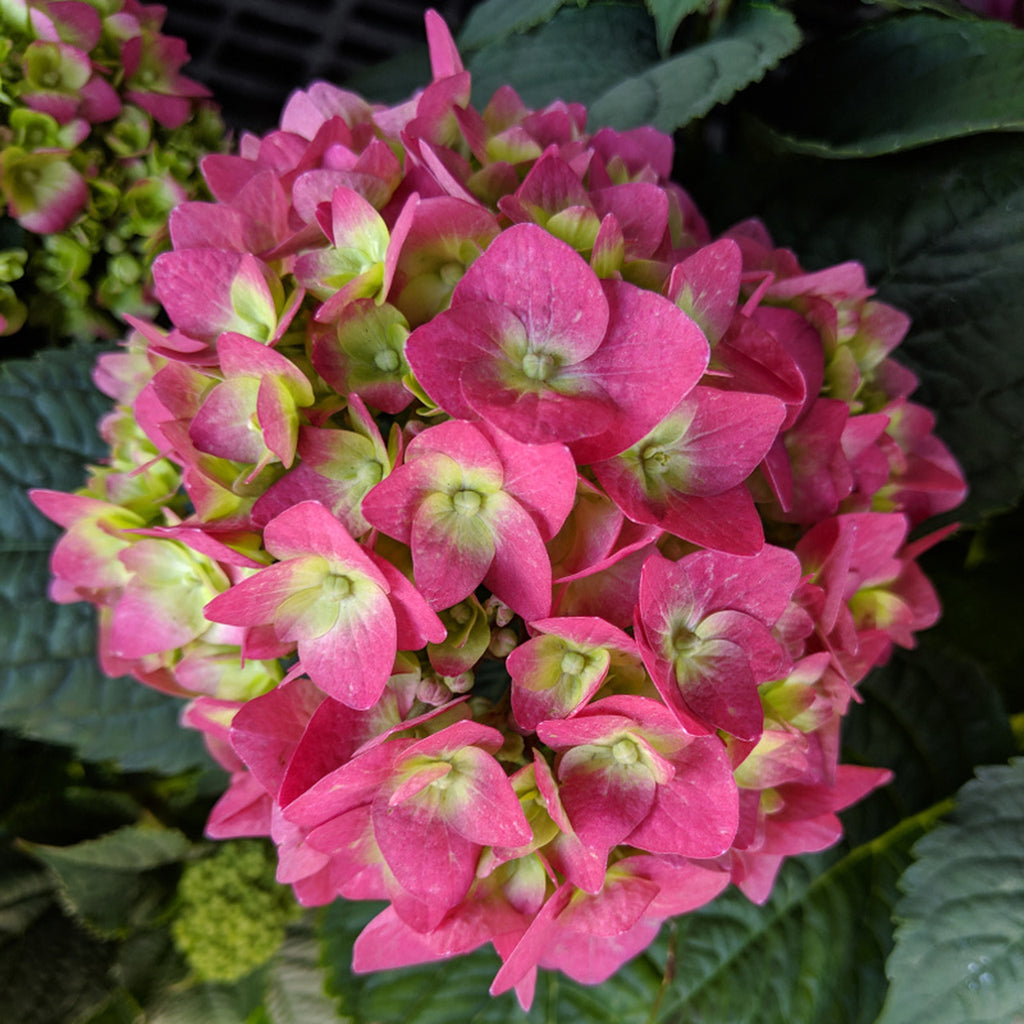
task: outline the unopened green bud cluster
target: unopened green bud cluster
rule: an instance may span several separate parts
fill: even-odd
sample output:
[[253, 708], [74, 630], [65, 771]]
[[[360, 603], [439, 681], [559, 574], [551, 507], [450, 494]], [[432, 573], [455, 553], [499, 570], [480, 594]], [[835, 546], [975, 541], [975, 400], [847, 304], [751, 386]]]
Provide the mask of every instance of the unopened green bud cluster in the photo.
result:
[[172, 926], [173, 940], [199, 980], [229, 982], [242, 977], [269, 960], [284, 940], [286, 925], [301, 912], [289, 888], [279, 885], [275, 879], [276, 860], [272, 848], [259, 840], [232, 840], [219, 845], [212, 855], [185, 866], [178, 888], [179, 910]]

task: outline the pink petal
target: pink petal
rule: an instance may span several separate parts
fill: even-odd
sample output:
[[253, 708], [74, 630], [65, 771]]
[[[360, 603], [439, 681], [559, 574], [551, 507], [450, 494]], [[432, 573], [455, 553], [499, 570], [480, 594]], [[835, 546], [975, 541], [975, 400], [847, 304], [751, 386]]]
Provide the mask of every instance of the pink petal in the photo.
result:
[[671, 781], [658, 787], [650, 813], [627, 838], [627, 844], [652, 852], [705, 859], [719, 856], [731, 846], [736, 833], [739, 818], [738, 791], [723, 744], [717, 737], [697, 737], [681, 752], [671, 758], [677, 772]]
[[661, 296], [620, 281], [606, 281], [603, 286], [610, 310], [609, 330], [599, 349], [578, 368], [604, 387], [615, 406], [614, 422], [600, 433], [569, 444], [577, 463], [586, 464], [611, 457], [641, 438], [662, 419], [697, 382], [707, 366], [709, 351], [707, 342], [700, 330], [682, 311]]
[[532, 348], [558, 355], [564, 362], [579, 362], [595, 352], [601, 343], [607, 324], [607, 305], [596, 276], [574, 249], [532, 223], [511, 226], [500, 234], [460, 281], [453, 295], [452, 308], [467, 302], [490, 302], [510, 310], [523, 326]]

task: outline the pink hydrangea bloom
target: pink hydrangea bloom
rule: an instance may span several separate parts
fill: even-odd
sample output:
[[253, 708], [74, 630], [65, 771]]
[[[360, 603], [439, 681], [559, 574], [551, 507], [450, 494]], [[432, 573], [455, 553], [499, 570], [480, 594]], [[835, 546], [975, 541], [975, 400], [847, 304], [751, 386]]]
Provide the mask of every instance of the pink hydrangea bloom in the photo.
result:
[[182, 205], [171, 221], [174, 248], [155, 265], [169, 331], [139, 321], [127, 354], [103, 360], [97, 375], [118, 405], [110, 460], [77, 496], [37, 492], [36, 504], [67, 531], [53, 555], [54, 598], [90, 600], [102, 609], [106, 664], [193, 700], [185, 715], [232, 777], [208, 824], [211, 836], [269, 834], [280, 850], [279, 876], [310, 906], [341, 898], [388, 901], [355, 944], [357, 971], [429, 962], [492, 944], [503, 962], [491, 987], [530, 1004], [538, 969], [559, 970], [586, 984], [599, 983], [650, 943], [665, 918], [698, 908], [731, 883], [762, 901], [784, 857], [829, 846], [842, 832], [835, 812], [887, 780], [888, 772], [838, 764], [839, 722], [865, 673], [936, 620], [938, 603], [915, 558], [935, 537], [908, 543], [908, 529], [961, 500], [964, 480], [892, 353], [908, 327], [905, 316], [877, 302], [856, 263], [809, 274], [754, 221], [713, 239], [686, 193], [668, 181], [672, 141], [652, 130], [587, 133], [583, 108], [560, 103], [532, 112], [506, 87], [480, 112], [469, 106], [469, 79], [443, 21], [427, 14], [434, 81], [405, 104], [381, 109], [322, 82], [291, 98], [278, 129], [204, 165], [215, 203]]

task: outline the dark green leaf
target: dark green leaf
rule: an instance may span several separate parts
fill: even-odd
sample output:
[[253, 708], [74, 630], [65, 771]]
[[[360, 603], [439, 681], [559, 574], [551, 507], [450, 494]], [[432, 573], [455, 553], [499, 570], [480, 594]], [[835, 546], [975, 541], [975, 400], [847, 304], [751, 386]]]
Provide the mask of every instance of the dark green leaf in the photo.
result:
[[53, 885], [46, 872], [24, 859], [18, 860], [6, 854], [0, 857], [0, 1021], [22, 1024], [72, 1024], [96, 1011], [106, 1002], [114, 986], [109, 975], [112, 957], [110, 946], [97, 940], [76, 922], [63, 914], [53, 897]]
[[777, 8], [753, 3], [739, 11], [711, 41], [688, 49], [683, 53], [616, 84], [592, 103], [591, 123], [624, 129], [649, 123], [668, 133], [708, 113], [716, 104], [724, 102], [753, 82], [760, 80], [766, 71], [798, 47], [802, 36], [791, 14]]
[[749, 903], [737, 892], [729, 892], [702, 910], [678, 919], [677, 976], [662, 1007], [661, 1020], [748, 1024], [872, 1024], [885, 995], [884, 960], [891, 946], [891, 909], [897, 897], [896, 882], [908, 862], [911, 845], [933, 824], [943, 807], [929, 809], [843, 857], [822, 874], [817, 871], [821, 858], [802, 858], [785, 864], [770, 900], [762, 907]]
[[852, 708], [844, 724], [843, 739], [845, 761], [891, 768], [894, 772], [893, 782], [844, 814], [845, 825], [852, 842], [859, 842], [952, 795], [972, 774], [976, 764], [1002, 762], [1014, 752], [1014, 741], [1000, 695], [975, 662], [935, 637], [924, 635], [921, 647], [913, 652], [897, 651], [888, 665], [873, 671], [858, 688], [865, 702]]
[[0, 363], [0, 506], [5, 511], [0, 520], [0, 551], [48, 550], [58, 530], [35, 510], [25, 493], [30, 486], [69, 491], [83, 484], [86, 462], [101, 458], [105, 448], [95, 429], [98, 419], [109, 410], [112, 403], [91, 384], [90, 373], [100, 349], [83, 345], [63, 350], [49, 350], [34, 359]]
[[703, 7], [707, 6], [706, 0], [644, 0], [648, 9], [655, 21], [659, 51], [663, 56], [669, 53], [674, 35], [685, 17]]
[[563, 7], [549, 22], [530, 32], [487, 45], [473, 54], [467, 65], [472, 74], [474, 103], [482, 107], [499, 86], [510, 83], [528, 106], [541, 107], [556, 99], [588, 104], [617, 83], [642, 71], [658, 59], [652, 20], [641, 6], [613, 2], [592, 5], [582, 9], [572, 6]]
[[954, 18], [965, 20], [973, 20], [977, 18], [976, 14], [968, 10], [957, 0], [865, 0], [867, 3], [893, 11], [933, 11]]
[[458, 42], [460, 49], [471, 50], [495, 42], [499, 42], [509, 36], [527, 31], [550, 20], [560, 8], [571, 2], [583, 7], [587, 0], [518, 0], [514, 4], [504, 0], [484, 0], [471, 10], [459, 34]]
[[[1010, 713], [1024, 712], [1024, 631], [1007, 627], [1007, 613], [1019, 606], [1020, 580], [1024, 577], [1024, 508], [1019, 508], [1012, 513], [989, 520], [975, 533], [965, 533], [928, 553], [925, 568], [941, 594], [944, 612], [938, 631], [943, 639], [976, 660], [999, 689]], [[977, 763], [1005, 760], [1009, 753], [1001, 757], [975, 759]]]
[[831, 157], [872, 156], [981, 132], [1024, 129], [1024, 36], [1008, 24], [996, 21], [953, 20], [936, 15], [921, 14], [882, 20], [844, 39], [808, 48], [790, 70], [783, 87], [765, 97], [767, 119], [785, 136], [785, 144], [793, 149]]
[[289, 928], [285, 941], [268, 966], [269, 985], [264, 1002], [264, 1006], [269, 1024], [333, 1024], [338, 1018], [334, 1004], [325, 991], [326, 974], [319, 962], [319, 947], [311, 920], [307, 917]]
[[896, 157], [840, 163], [808, 160], [774, 165], [775, 180], [767, 181], [768, 170], [749, 153], [728, 168], [710, 167], [705, 187], [712, 213], [727, 219], [758, 212], [779, 244], [793, 247], [804, 265], [813, 268], [852, 259], [863, 262], [880, 298], [908, 312], [914, 320], [910, 334], [894, 355], [922, 378], [912, 399], [938, 412], [937, 432], [954, 452], [967, 474], [972, 492], [954, 518], [969, 524], [1016, 505], [1024, 493], [1024, 252], [1024, 141], [1015, 135], [969, 139]]
[[906, 872], [900, 884], [906, 895], [898, 903], [896, 944], [887, 966], [892, 985], [879, 1024], [1002, 1024], [1024, 1018], [1024, 760], [1016, 759], [1008, 766], [982, 768], [961, 791], [951, 823], [939, 827], [914, 847], [915, 862]]
[[399, 55], [355, 72], [345, 79], [345, 87], [365, 97], [368, 101], [389, 104], [396, 104], [407, 99], [431, 80], [431, 69], [427, 45], [421, 45], [410, 48]]
[[111, 402], [92, 387], [89, 375], [99, 350], [81, 345], [68, 350], [49, 350], [30, 361], [9, 361], [0, 366], [0, 562], [0, 633], [5, 639], [5, 657], [0, 668], [0, 727], [13, 728], [32, 738], [71, 745], [87, 760], [114, 760], [127, 769], [154, 769], [170, 773], [209, 763], [199, 736], [179, 728], [180, 702], [125, 679], [111, 679], [102, 674], [95, 660], [96, 617], [87, 605], [53, 605], [47, 598], [49, 550], [60, 532], [30, 504], [25, 491], [32, 487], [71, 490], [83, 485], [86, 463], [100, 457], [104, 450], [95, 425]]
[[266, 988], [265, 972], [257, 971], [233, 984], [201, 983], [183, 989], [179, 987], [169, 991], [147, 1010], [146, 1024], [243, 1024], [260, 1005]]
[[60, 881], [62, 892], [72, 910], [100, 932], [111, 935], [123, 933], [149, 915], [167, 894], [145, 874], [152, 869], [181, 860], [189, 849], [189, 842], [180, 832], [156, 828], [126, 827], [100, 838], [65, 847], [24, 844], [26, 848], [48, 866]]

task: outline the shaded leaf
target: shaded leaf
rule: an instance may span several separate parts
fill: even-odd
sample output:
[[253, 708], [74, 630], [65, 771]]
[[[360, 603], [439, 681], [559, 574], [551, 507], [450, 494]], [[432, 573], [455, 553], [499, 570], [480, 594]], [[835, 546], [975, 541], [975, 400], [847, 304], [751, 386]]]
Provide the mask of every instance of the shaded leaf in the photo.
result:
[[920, 841], [913, 850], [916, 859], [900, 881], [905, 894], [896, 908], [899, 921], [895, 947], [886, 967], [892, 983], [879, 1024], [998, 1024], [1022, 1019], [1024, 1012], [1024, 759], [1016, 759], [1008, 766], [980, 768], [976, 779], [962, 788], [951, 820]]
[[184, 989], [176, 988], [167, 992], [148, 1009], [146, 1024], [243, 1024], [260, 1005], [265, 991], [266, 977], [264, 971], [256, 971], [234, 984], [200, 983]]
[[658, 1019], [756, 1024], [872, 1024], [885, 995], [884, 960], [891, 947], [891, 909], [897, 897], [896, 882], [909, 860], [910, 846], [930, 828], [944, 808], [943, 804], [905, 821], [892, 830], [844, 855], [821, 874], [822, 856], [788, 861], [768, 902], [759, 908], [733, 890], [703, 909], [678, 919], [676, 978], [664, 1002]]
[[[471, 50], [493, 42], [499, 41], [513, 34], [525, 32], [550, 20], [559, 9], [567, 4], [570, 0], [519, 0], [515, 3], [510, 3], [506, 0], [484, 0], [472, 8], [459, 33], [458, 43], [461, 50]], [[571, 0], [579, 6], [583, 6], [587, 0]]]
[[319, 962], [320, 951], [312, 921], [307, 917], [289, 928], [285, 941], [268, 965], [269, 985], [263, 1004], [270, 1024], [335, 1024], [339, 1019], [332, 999], [328, 997], [325, 987], [326, 972]]
[[25, 843], [24, 847], [53, 870], [60, 882], [64, 896], [75, 913], [101, 932], [112, 935], [123, 932], [153, 909], [164, 893], [146, 878], [146, 871], [182, 860], [191, 846], [183, 834], [172, 830], [128, 826], [96, 839], [65, 847]]
[[541, 107], [557, 99], [588, 104], [621, 80], [636, 74], [658, 60], [653, 21], [641, 6], [613, 2], [592, 5], [582, 9], [574, 6], [562, 7], [550, 21], [529, 33], [509, 37], [483, 47], [471, 56], [467, 65], [472, 75], [474, 105], [483, 106], [499, 85], [510, 84], [528, 106]]
[[30, 737], [70, 745], [88, 760], [116, 760], [124, 769], [153, 769], [172, 773], [209, 762], [198, 734], [183, 732], [177, 723], [181, 703], [126, 679], [110, 679], [101, 672], [95, 660], [95, 615], [87, 605], [53, 605], [47, 598], [49, 550], [60, 532], [30, 504], [25, 492], [33, 486], [72, 491], [84, 482], [86, 463], [101, 458], [105, 448], [95, 429], [98, 418], [110, 408], [110, 401], [92, 386], [89, 374], [99, 350], [85, 345], [63, 350], [48, 350], [30, 361], [9, 361], [0, 365], [0, 510], [0, 633], [5, 639], [5, 657], [0, 667], [0, 727], [13, 728]]
[[371, 102], [393, 105], [407, 99], [431, 80], [431, 70], [428, 47], [424, 44], [410, 47], [399, 55], [358, 70], [345, 78], [345, 87], [364, 97]]
[[975, 20], [977, 15], [963, 7], [958, 0], [865, 0], [866, 3], [892, 11], [933, 11], [954, 18], [965, 20]]
[[[1024, 508], [1018, 508], [1014, 512], [988, 520], [974, 533], [965, 532], [928, 552], [923, 565], [941, 595], [944, 613], [937, 631], [944, 641], [976, 660], [1001, 693], [1008, 712], [1012, 714], [1024, 711], [1024, 630], [1007, 628], [1007, 611], [1020, 605], [1020, 580], [1024, 577]], [[975, 763], [988, 763], [1007, 760], [1008, 752], [999, 757], [975, 757]]]
[[766, 72], [800, 45], [801, 34], [791, 14], [778, 8], [751, 4], [734, 16], [711, 41], [696, 46], [615, 85], [592, 103], [591, 125], [606, 125], [621, 129], [650, 124], [666, 132], [671, 132], [708, 113], [716, 104], [725, 102], [742, 89], [761, 78]]
[[858, 688], [865, 703], [853, 706], [843, 726], [844, 761], [894, 769], [894, 781], [845, 813], [844, 823], [851, 842], [859, 842], [954, 794], [971, 775], [976, 764], [1002, 762], [1014, 752], [1014, 740], [1000, 695], [974, 660], [941, 641], [941, 628], [921, 638], [921, 646], [913, 652], [897, 651], [888, 665], [873, 670]]
[[96, 1011], [106, 1002], [114, 986], [110, 976], [111, 946], [99, 941], [76, 922], [64, 914], [53, 898], [52, 883], [45, 871], [28, 864], [24, 858], [16, 860], [5, 854], [0, 861], [0, 1020], [20, 1024], [72, 1024]]
[[703, 7], [707, 6], [706, 0], [644, 0], [648, 9], [655, 21], [659, 52], [665, 56], [669, 51], [675, 34], [685, 17]]
[[[1024, 36], [1008, 24], [996, 21], [947, 19], [938, 15], [921, 14], [881, 20], [846, 38], [807, 48], [792, 66], [782, 88], [768, 92], [766, 118], [780, 131], [780, 141], [789, 148], [831, 157], [860, 157], [888, 153], [974, 133], [1024, 128]], [[884, 102], [879, 102], [879, 83], [884, 83]]]

